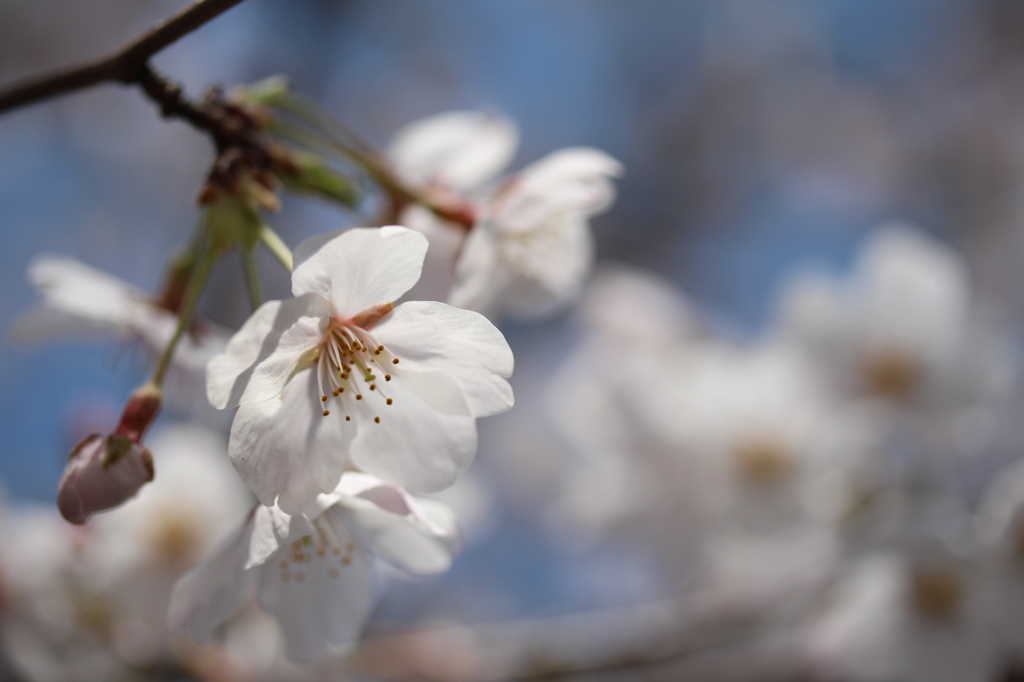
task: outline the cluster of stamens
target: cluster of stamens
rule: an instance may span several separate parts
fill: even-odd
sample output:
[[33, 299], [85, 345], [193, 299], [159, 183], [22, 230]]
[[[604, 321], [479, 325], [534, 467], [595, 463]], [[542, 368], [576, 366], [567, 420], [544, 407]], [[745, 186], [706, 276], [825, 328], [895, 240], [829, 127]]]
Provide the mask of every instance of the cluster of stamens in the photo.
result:
[[339, 577], [341, 569], [350, 565], [353, 559], [354, 545], [349, 541], [343, 545], [339, 542], [329, 526], [321, 517], [314, 521], [316, 535], [307, 535], [291, 544], [289, 557], [280, 561], [280, 577], [283, 582], [294, 580], [299, 583], [305, 582], [306, 576], [303, 565], [312, 563], [315, 558], [337, 558], [337, 565], [330, 565], [327, 570], [328, 577], [335, 579]]
[[[401, 361], [383, 345], [377, 343], [366, 329], [334, 319], [331, 323], [320, 347], [317, 362], [317, 377], [324, 409], [322, 414], [326, 417], [331, 413], [326, 404], [332, 398], [339, 398], [345, 394], [353, 395], [356, 401], [363, 401], [364, 390], [381, 396], [387, 406], [393, 405], [393, 401], [378, 383], [380, 376], [388, 383], [393, 378], [389, 372]], [[381, 420], [379, 416], [374, 416], [374, 422], [379, 424]], [[350, 421], [352, 416], [345, 414], [345, 420]], [[341, 400], [343, 410], [346, 403]]]

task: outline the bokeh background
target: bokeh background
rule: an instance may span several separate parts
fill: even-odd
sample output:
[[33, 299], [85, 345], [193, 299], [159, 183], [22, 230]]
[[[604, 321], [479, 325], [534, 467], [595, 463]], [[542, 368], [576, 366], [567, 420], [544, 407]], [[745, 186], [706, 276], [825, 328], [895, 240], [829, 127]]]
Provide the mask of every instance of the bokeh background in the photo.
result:
[[[843, 273], [872, 229], [890, 219], [911, 220], [963, 254], [976, 292], [1013, 320], [1024, 314], [1024, 10], [1016, 0], [630, 0], [303, 0], [250, 0], [155, 57], [154, 64], [195, 94], [280, 74], [382, 148], [399, 126], [448, 109], [485, 109], [506, 115], [519, 124], [523, 140], [515, 168], [560, 147], [588, 144], [605, 150], [626, 165], [616, 205], [594, 222], [599, 261], [632, 264], [659, 273], [688, 294], [721, 334], [739, 339], [761, 333], [772, 318], [779, 285], [795, 267], [814, 262]], [[188, 237], [199, 216], [193, 200], [212, 154], [207, 140], [180, 122], [164, 122], [150, 103], [126, 87], [103, 86], [0, 116], [0, 328], [6, 329], [36, 301], [23, 273], [31, 257], [41, 251], [67, 253], [149, 290], [158, 286], [168, 254]], [[468, 546], [449, 574], [391, 590], [373, 627], [442, 619], [494, 622], [627, 604], [657, 596], [662, 585], [656, 562], [626, 541], [612, 541], [583, 549], [566, 547], [540, 510], [552, 497], [564, 446], [545, 422], [544, 383], [564, 359], [578, 330], [569, 312], [540, 323], [507, 323], [504, 328], [517, 358], [515, 411], [481, 423], [481, 449], [460, 503], [475, 511]], [[52, 500], [66, 453], [83, 431], [114, 418], [123, 399], [146, 374], [144, 358], [108, 345], [68, 342], [37, 347], [0, 346], [0, 471], [6, 496], [15, 503]], [[181, 5], [174, 2], [0, 0], [0, 82], [91, 56], [115, 47]], [[273, 225], [289, 244], [350, 222], [352, 217], [315, 201], [291, 198]], [[249, 311], [237, 261], [229, 259], [220, 268], [201, 309], [217, 322], [236, 327]], [[286, 276], [268, 259], [263, 262], [267, 295], [286, 292]]]

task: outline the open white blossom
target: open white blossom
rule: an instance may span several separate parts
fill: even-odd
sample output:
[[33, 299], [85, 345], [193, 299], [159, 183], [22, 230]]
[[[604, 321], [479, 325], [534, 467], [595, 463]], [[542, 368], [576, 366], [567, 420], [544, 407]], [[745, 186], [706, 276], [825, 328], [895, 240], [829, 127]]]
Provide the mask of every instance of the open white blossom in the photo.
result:
[[[119, 279], [67, 256], [41, 253], [33, 259], [28, 268], [28, 278], [42, 296], [42, 306], [30, 311], [17, 321], [11, 332], [16, 339], [29, 342], [70, 335], [111, 335], [125, 341], [140, 341], [155, 354], [161, 353], [175, 331], [179, 319], [174, 313], [160, 306], [145, 292]], [[194, 326], [179, 342], [173, 358], [173, 366], [190, 373], [202, 373], [209, 359], [224, 348], [227, 336], [220, 328], [205, 322]]]
[[984, 608], [979, 577], [967, 559], [939, 546], [926, 543], [870, 556], [852, 565], [836, 592], [834, 600], [819, 617], [806, 624], [805, 653], [813, 679], [841, 679], [856, 682], [884, 682], [892, 679], [913, 682], [989, 682], [995, 679], [1003, 661]]
[[691, 460], [695, 495], [701, 497], [707, 510], [725, 527], [742, 528], [750, 532], [778, 531], [811, 518], [834, 520], [841, 512], [846, 476], [857, 468], [874, 439], [874, 424], [848, 407], [840, 410], [823, 389], [811, 363], [793, 345], [773, 342], [747, 348], [719, 342], [662, 357], [661, 372], [644, 384], [632, 387], [645, 427], [674, 445], [676, 456]]
[[[453, 111], [415, 121], [397, 132], [388, 151], [388, 158], [397, 175], [409, 185], [429, 193], [437, 200], [449, 206], [459, 207], [471, 220], [476, 211], [475, 205], [486, 197], [485, 187], [513, 160], [518, 143], [518, 132], [513, 122], [496, 114], [478, 111]], [[406, 295], [411, 300], [446, 300], [455, 281], [457, 263], [466, 235], [465, 227], [442, 219], [420, 204], [412, 203], [403, 208], [398, 218], [400, 223], [420, 232], [428, 238], [430, 246], [424, 262], [423, 277]]]
[[[640, 419], [632, 385], [662, 374], [664, 355], [699, 344], [697, 314], [688, 301], [669, 284], [641, 271], [622, 268], [599, 271], [589, 284], [580, 305], [584, 337], [548, 384], [546, 411], [554, 428], [573, 447], [561, 473], [562, 492], [548, 512], [554, 527], [578, 545], [594, 544], [605, 533], [617, 528], [634, 538], [652, 532], [660, 534], [651, 545], [677, 553], [695, 554], [683, 539], [683, 527], [690, 528], [698, 519], [692, 507], [696, 498], [686, 490], [687, 462]], [[624, 346], [632, 349], [630, 362], [621, 361]]]
[[589, 220], [609, 207], [615, 198], [611, 179], [623, 173], [621, 165], [602, 151], [588, 148], [569, 148], [554, 153], [532, 164], [507, 180], [482, 209], [479, 221], [467, 239], [458, 263], [456, 282], [448, 300], [454, 305], [478, 310], [494, 317], [508, 312], [524, 318], [547, 314], [573, 300], [578, 294], [593, 264], [594, 252]]
[[793, 279], [782, 298], [783, 332], [791, 335], [819, 359], [822, 372], [844, 393], [869, 397], [907, 408], [950, 411], [1007, 392], [1014, 367], [1006, 347], [973, 307], [967, 269], [954, 251], [918, 230], [900, 223], [882, 227], [862, 250], [853, 275], [844, 282], [820, 273], [805, 273]]
[[219, 627], [237, 613], [255, 590], [262, 607], [276, 617], [283, 631], [291, 659], [309, 661], [327, 649], [343, 651], [358, 639], [375, 603], [375, 589], [372, 562], [374, 557], [412, 574], [425, 575], [446, 570], [459, 540], [453, 514], [440, 503], [412, 498], [405, 491], [366, 474], [346, 473], [335, 492], [319, 496], [308, 514], [287, 515], [277, 507], [256, 506], [245, 521], [206, 562], [181, 579], [172, 596], [169, 620], [172, 629], [189, 630], [199, 643], [210, 643]]
[[365, 471], [414, 491], [433, 492], [448, 487], [476, 453], [476, 418], [506, 411], [514, 402], [507, 379], [513, 371], [513, 356], [502, 334], [482, 315], [436, 302], [393, 303], [418, 280], [427, 243], [422, 235], [401, 226], [354, 228], [311, 238], [296, 248], [292, 287], [295, 299], [264, 303], [208, 365], [207, 386], [209, 401], [219, 409], [240, 405], [233, 423], [229, 448], [232, 462], [247, 485], [266, 506], [277, 504], [287, 513], [301, 513], [321, 493], [333, 491], [349, 461]]
[[454, 193], [471, 191], [494, 179], [512, 160], [518, 144], [518, 132], [513, 122], [498, 115], [479, 111], [452, 111], [416, 121], [402, 128], [394, 137], [388, 155], [395, 170], [404, 181], [416, 187]]
[[446, 291], [448, 303], [496, 317], [508, 313], [528, 317], [544, 315], [576, 298], [593, 263], [593, 246], [588, 219], [607, 209], [615, 198], [611, 179], [622, 174], [620, 163], [599, 150], [581, 147], [557, 151], [494, 185], [495, 176], [513, 157], [518, 137], [513, 123], [499, 117], [477, 112], [451, 112], [413, 123], [398, 134], [388, 157], [402, 178], [475, 219], [475, 226], [466, 236], [462, 228], [446, 223], [419, 206], [407, 207], [401, 219], [430, 237], [431, 253], [428, 259], [431, 285], [414, 292], [414, 296], [442, 298]]

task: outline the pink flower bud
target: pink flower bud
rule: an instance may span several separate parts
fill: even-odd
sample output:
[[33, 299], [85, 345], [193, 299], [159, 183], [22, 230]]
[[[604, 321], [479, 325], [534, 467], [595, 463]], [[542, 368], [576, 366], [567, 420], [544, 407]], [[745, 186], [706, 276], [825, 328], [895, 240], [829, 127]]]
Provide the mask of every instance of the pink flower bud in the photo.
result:
[[58, 489], [57, 503], [63, 517], [72, 524], [83, 524], [93, 513], [115, 507], [135, 495], [142, 485], [152, 480], [154, 475], [152, 455], [145, 447], [124, 435], [118, 434], [102, 435], [93, 433], [74, 448], [65, 467]]

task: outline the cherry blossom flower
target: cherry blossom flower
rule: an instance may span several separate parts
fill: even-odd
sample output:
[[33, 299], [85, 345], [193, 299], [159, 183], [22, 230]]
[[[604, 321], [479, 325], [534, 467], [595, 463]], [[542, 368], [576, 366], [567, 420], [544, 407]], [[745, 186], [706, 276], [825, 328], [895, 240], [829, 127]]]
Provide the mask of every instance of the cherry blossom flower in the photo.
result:
[[543, 316], [573, 300], [579, 293], [593, 263], [594, 253], [589, 219], [609, 208], [614, 198], [614, 188], [610, 180], [622, 173], [622, 165], [603, 152], [588, 148], [569, 148], [554, 153], [532, 164], [505, 182], [482, 209], [480, 220], [467, 238], [456, 272], [456, 281], [448, 300], [453, 305], [481, 311], [490, 316], [499, 316], [507, 312], [522, 317]]
[[917, 542], [911, 546], [872, 555], [850, 566], [826, 611], [806, 625], [804, 652], [813, 678], [871, 682], [897, 679], [912, 682], [987, 682], [996, 678], [1003, 659], [985, 610], [979, 575], [968, 559], [938, 544]]
[[[850, 276], [844, 279], [810, 271], [795, 278], [783, 295], [778, 333], [803, 349], [814, 362], [818, 374], [836, 397], [855, 402], [873, 413], [889, 434], [873, 461], [868, 486], [883, 489], [896, 481], [915, 480], [917, 485], [941, 488], [951, 485], [960, 464], [992, 447], [994, 412], [1010, 393], [1017, 365], [1008, 339], [972, 295], [967, 267], [953, 250], [913, 227], [897, 224], [884, 226], [865, 245]], [[878, 491], [864, 490], [870, 496]]]
[[691, 477], [698, 480], [693, 493], [702, 498], [710, 514], [726, 527], [755, 532], [781, 530], [811, 518], [833, 520], [841, 514], [848, 476], [862, 466], [878, 434], [874, 420], [854, 409], [829, 399], [811, 362], [790, 343], [766, 342], [749, 348], [718, 342], [662, 356], [659, 373], [642, 386], [632, 386], [637, 412], [645, 427], [673, 445], [672, 452], [692, 462]]
[[1006, 344], [980, 314], [971, 296], [969, 276], [960, 258], [951, 249], [909, 225], [892, 224], [883, 226], [864, 247], [852, 276], [845, 281], [820, 273], [806, 272], [795, 277], [781, 298], [782, 330], [803, 345], [820, 361], [822, 373], [847, 395], [862, 395], [908, 409], [948, 412], [1005, 394], [1014, 370]]
[[319, 496], [307, 514], [287, 515], [277, 507], [256, 506], [241, 527], [228, 538], [213, 556], [178, 582], [172, 598], [169, 620], [172, 629], [190, 631], [198, 643], [210, 643], [217, 628], [240, 610], [254, 590], [262, 607], [276, 617], [282, 628], [290, 657], [301, 662], [312, 659], [326, 649], [342, 651], [358, 639], [376, 601], [372, 561], [376, 558], [412, 574], [425, 575], [447, 570], [459, 537], [452, 512], [438, 502], [412, 498], [405, 491], [366, 474], [347, 472], [334, 493]]
[[162, 394], [154, 385], [147, 384], [133, 392], [126, 405], [116, 430], [109, 434], [91, 434], [72, 450], [58, 486], [57, 504], [64, 518], [73, 524], [84, 524], [93, 513], [115, 507], [135, 495], [142, 486], [153, 479], [154, 467], [151, 452], [141, 444], [146, 432], [158, 415], [162, 405]]
[[412, 297], [443, 299], [456, 306], [476, 310], [493, 318], [508, 313], [527, 317], [542, 316], [576, 298], [593, 263], [593, 248], [588, 219], [608, 208], [615, 197], [611, 179], [622, 174], [622, 166], [602, 151], [584, 147], [560, 150], [532, 164], [508, 178], [494, 184], [495, 177], [512, 158], [518, 141], [514, 124], [499, 117], [478, 112], [450, 112], [414, 123], [399, 132], [388, 156], [400, 178], [476, 220], [468, 236], [463, 228], [441, 220], [419, 205], [406, 206], [400, 220], [427, 235], [432, 247], [427, 259], [428, 282], [411, 293]]
[[[415, 121], [397, 132], [388, 151], [388, 159], [397, 175], [410, 186], [430, 193], [431, 197], [443, 204], [460, 208], [471, 220], [476, 214], [476, 203], [486, 198], [485, 187], [511, 162], [518, 144], [518, 132], [513, 122], [495, 114], [477, 111], [453, 111]], [[429, 239], [430, 247], [425, 258], [422, 278], [406, 295], [411, 300], [446, 300], [455, 281], [456, 265], [466, 234], [465, 227], [443, 220], [417, 202], [404, 207], [398, 217], [399, 223], [422, 233]]]
[[392, 303], [417, 282], [427, 245], [425, 237], [402, 226], [377, 228], [356, 228], [311, 238], [297, 247], [292, 283], [295, 299], [267, 302], [256, 311], [230, 341], [225, 352], [211, 359], [206, 376], [209, 401], [219, 409], [240, 405], [233, 424], [229, 449], [235, 468], [260, 501], [294, 514], [303, 511], [320, 493], [333, 491], [349, 461], [363, 470], [415, 491], [432, 492], [448, 487], [473, 458], [476, 448], [476, 418], [506, 411], [514, 402], [507, 380], [513, 369], [512, 353], [500, 332], [481, 315], [435, 302]]
[[[656, 547], [694, 554], [684, 549], [683, 526], [690, 526], [696, 518], [692, 506], [695, 496], [681, 492], [688, 477], [685, 461], [638, 418], [632, 385], [660, 375], [664, 356], [697, 344], [698, 325], [696, 313], [688, 301], [667, 283], [641, 271], [620, 268], [599, 271], [591, 281], [580, 305], [584, 337], [548, 384], [545, 411], [555, 429], [574, 448], [560, 475], [562, 491], [550, 510], [549, 519], [566, 539], [581, 547], [598, 541], [609, 529], [622, 529], [632, 537], [664, 531], [673, 541], [659, 535], [652, 544]], [[634, 351], [629, 362], [620, 362], [625, 343]]]
[[511, 162], [518, 144], [518, 132], [513, 122], [498, 115], [479, 111], [452, 111], [416, 121], [404, 127], [395, 135], [388, 153], [388, 157], [399, 176], [406, 182], [417, 187], [453, 193], [468, 192], [492, 180]]
[[[28, 267], [28, 278], [42, 296], [42, 306], [29, 312], [16, 322], [12, 332], [16, 339], [29, 342], [69, 335], [113, 335], [124, 341], [140, 341], [155, 354], [162, 352], [173, 334], [178, 322], [176, 314], [159, 305], [145, 292], [119, 279], [67, 256], [41, 253], [35, 257]], [[188, 373], [202, 373], [208, 360], [223, 349], [227, 335], [219, 328], [206, 322], [195, 325], [179, 342], [172, 361], [174, 367]]]

